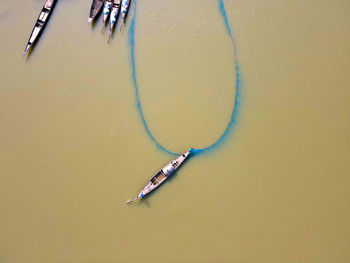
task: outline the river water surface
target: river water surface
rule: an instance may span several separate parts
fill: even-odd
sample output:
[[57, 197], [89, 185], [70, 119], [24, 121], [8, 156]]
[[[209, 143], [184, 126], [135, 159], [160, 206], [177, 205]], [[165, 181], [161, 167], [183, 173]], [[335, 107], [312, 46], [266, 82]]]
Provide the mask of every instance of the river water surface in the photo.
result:
[[[217, 0], [174, 1], [162, 0], [133, 1], [124, 31], [120, 32], [118, 25], [111, 43], [107, 44], [107, 32], [101, 33], [101, 17], [93, 27], [87, 24], [91, 0], [59, 0], [44, 33], [29, 58], [21, 58], [22, 53], [44, 1], [34, 0], [0, 0], [0, 262], [300, 262], [350, 262], [350, 176], [350, 50], [350, 5], [348, 1], [274, 1], [224, 0], [227, 21], [237, 45], [236, 64], [234, 60], [233, 49]], [[236, 119], [224, 141], [203, 154], [191, 158], [172, 179], [144, 201], [128, 206], [124, 202], [135, 196], [146, 181], [173, 157], [156, 146], [146, 132], [137, 107], [131, 67], [129, 31], [135, 13], [134, 36], [135, 68], [140, 100], [145, 120], [154, 138], [170, 152], [183, 152], [190, 147], [203, 148], [212, 144], [224, 133], [232, 114], [237, 89], [236, 66], [240, 69], [240, 93]]]

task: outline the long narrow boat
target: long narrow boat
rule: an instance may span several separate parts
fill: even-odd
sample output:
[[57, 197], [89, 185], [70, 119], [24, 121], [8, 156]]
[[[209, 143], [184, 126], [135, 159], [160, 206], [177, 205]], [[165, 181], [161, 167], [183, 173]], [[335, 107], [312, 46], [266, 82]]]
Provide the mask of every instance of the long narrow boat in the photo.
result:
[[96, 17], [101, 10], [101, 8], [102, 8], [105, 1], [106, 0], [93, 0], [92, 3], [89, 15], [88, 22], [89, 23], [91, 23]]
[[137, 200], [143, 198], [149, 194], [158, 187], [174, 173], [183, 163], [190, 155], [192, 148], [189, 149], [189, 150], [182, 154], [178, 156], [169, 163], [164, 167], [155, 175], [153, 176], [143, 188], [139, 194], [132, 200], [128, 200], [126, 203], [128, 204]]
[[39, 36], [42, 32], [51, 14], [53, 9], [56, 2], [56, 0], [46, 0], [41, 12], [37, 20], [28, 42], [25, 48], [25, 50], [23, 56], [28, 52], [33, 43], [37, 40]]
[[131, 0], [122, 0], [121, 9], [121, 16], [122, 24], [120, 30], [121, 32], [125, 23], [126, 17], [128, 10]]
[[103, 12], [103, 30], [104, 28], [108, 18], [111, 11], [112, 6], [113, 4], [112, 5], [112, 0], [106, 0], [104, 5]]
[[121, 4], [121, 0], [114, 0], [113, 2], [113, 6], [110, 17], [109, 33], [109, 37], [108, 42], [108, 44], [112, 36], [113, 30], [115, 26], [118, 16]]

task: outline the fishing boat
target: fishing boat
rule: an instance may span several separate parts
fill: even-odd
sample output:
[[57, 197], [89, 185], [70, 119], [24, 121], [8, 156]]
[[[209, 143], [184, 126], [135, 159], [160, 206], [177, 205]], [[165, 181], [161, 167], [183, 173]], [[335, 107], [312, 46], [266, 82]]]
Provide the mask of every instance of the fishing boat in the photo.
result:
[[128, 11], [129, 5], [131, 0], [122, 0], [121, 9], [121, 16], [122, 24], [120, 30], [121, 32], [122, 30], [122, 29], [125, 23], [126, 17]]
[[149, 194], [158, 187], [172, 175], [183, 163], [190, 155], [192, 148], [189, 149], [189, 150], [182, 154], [178, 156], [160, 170], [157, 174], [153, 176], [143, 188], [139, 194], [132, 200], [128, 200], [126, 203], [128, 204], [133, 202], [139, 199], [143, 198]]
[[89, 15], [88, 22], [89, 23], [90, 23], [94, 20], [101, 10], [105, 1], [106, 0], [93, 0], [92, 3]]
[[108, 43], [109, 43], [112, 36], [113, 30], [117, 20], [121, 4], [121, 0], [114, 0], [113, 2], [113, 6], [110, 17], [109, 32], [109, 36]]
[[38, 38], [42, 32], [51, 14], [53, 9], [56, 2], [56, 0], [46, 0], [41, 12], [37, 20], [28, 42], [26, 46], [24, 51], [23, 56], [27, 53], [32, 45]]
[[106, 23], [108, 18], [111, 11], [112, 6], [113, 4], [112, 5], [112, 0], [106, 0], [104, 4], [103, 13], [103, 26], [102, 30], [104, 30], [105, 26]]

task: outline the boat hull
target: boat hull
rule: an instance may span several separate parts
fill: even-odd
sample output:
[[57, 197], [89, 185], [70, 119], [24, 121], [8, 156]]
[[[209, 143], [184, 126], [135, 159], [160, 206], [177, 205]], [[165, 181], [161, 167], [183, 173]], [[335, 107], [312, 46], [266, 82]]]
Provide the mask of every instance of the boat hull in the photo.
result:
[[104, 5], [103, 12], [103, 24], [105, 24], [106, 23], [108, 18], [111, 11], [112, 5], [113, 5], [111, 0], [106, 0]]
[[104, 0], [93, 0], [90, 11], [88, 21], [88, 23], [91, 23], [96, 17], [102, 9], [104, 2]]
[[114, 0], [113, 5], [113, 6], [110, 17], [109, 34], [111, 35], [113, 31], [115, 25], [117, 21], [117, 20], [121, 5], [121, 0]]
[[157, 188], [167, 180], [170, 176], [176, 172], [176, 171], [184, 162], [190, 155], [192, 149], [189, 149], [189, 150], [182, 154], [178, 156], [165, 166], [155, 175], [151, 178], [136, 197], [134, 200], [140, 199], [145, 197], [155, 190]]
[[44, 5], [37, 20], [32, 32], [30, 36], [24, 51], [24, 55], [28, 52], [34, 43], [38, 40], [44, 29], [48, 21], [56, 3], [56, 0], [46, 0]]
[[128, 10], [131, 0], [122, 0], [121, 9], [121, 18], [123, 23], [125, 23], [125, 21]]

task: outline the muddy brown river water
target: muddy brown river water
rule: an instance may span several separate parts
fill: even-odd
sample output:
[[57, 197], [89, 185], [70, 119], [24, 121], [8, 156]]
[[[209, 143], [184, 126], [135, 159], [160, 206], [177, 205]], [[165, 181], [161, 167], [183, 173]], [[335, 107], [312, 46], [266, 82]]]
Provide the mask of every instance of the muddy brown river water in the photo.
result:
[[[109, 46], [107, 32], [101, 33], [101, 17], [92, 28], [87, 22], [91, 0], [59, 0], [44, 33], [28, 59], [21, 56], [44, 0], [0, 0], [0, 263], [39, 262], [282, 262], [350, 262], [350, 43], [350, 1], [224, 0], [227, 19], [236, 43], [241, 82], [237, 121], [223, 143], [202, 155], [193, 157], [166, 183], [146, 200], [127, 207], [124, 201], [135, 196], [148, 179], [173, 157], [157, 148], [144, 129], [137, 107], [131, 73], [129, 31], [135, 11], [134, 0], [123, 32], [119, 32], [120, 22]], [[181, 153], [190, 147], [203, 148], [215, 142], [224, 132], [231, 115], [236, 93], [236, 73], [232, 47], [217, 0], [174, 1], [160, 0], [137, 0], [134, 49], [136, 74], [143, 113], [151, 133], [164, 148]]]

